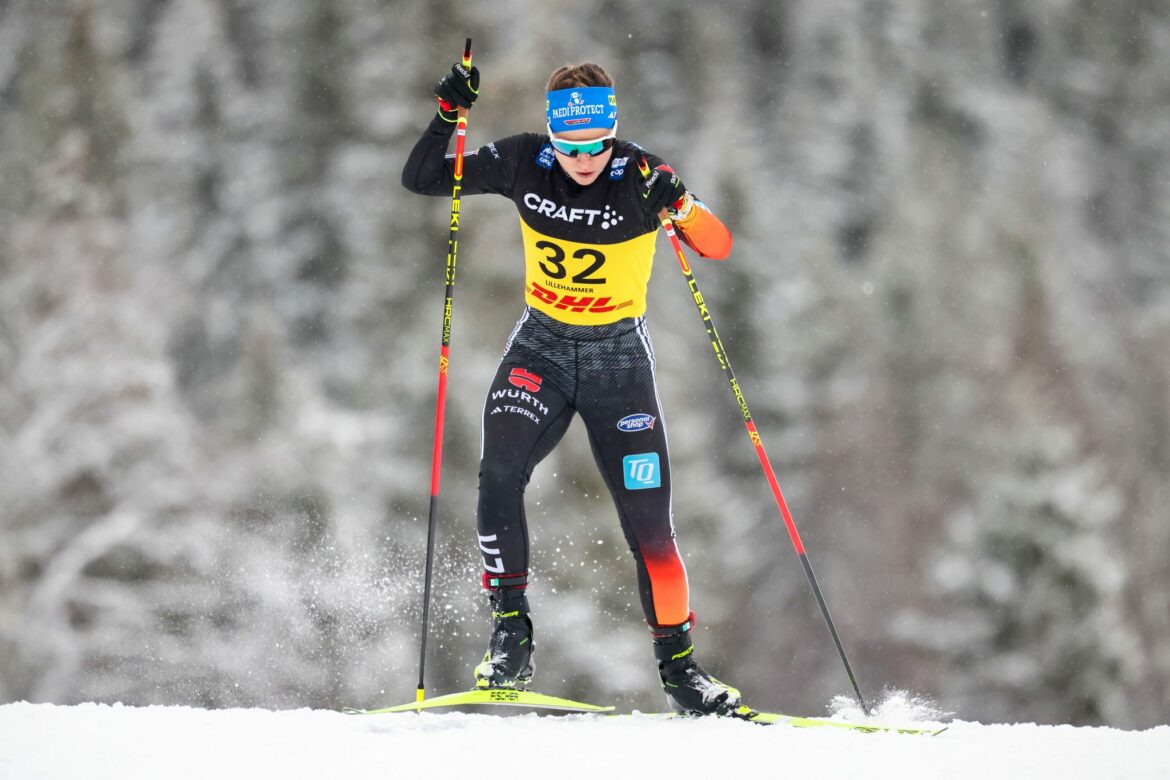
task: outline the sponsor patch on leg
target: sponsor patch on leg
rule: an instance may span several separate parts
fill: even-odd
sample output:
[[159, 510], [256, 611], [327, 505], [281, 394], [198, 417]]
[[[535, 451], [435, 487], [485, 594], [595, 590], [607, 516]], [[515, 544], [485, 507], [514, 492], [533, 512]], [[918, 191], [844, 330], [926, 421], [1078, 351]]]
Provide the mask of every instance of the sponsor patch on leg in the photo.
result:
[[623, 473], [625, 487], [630, 490], [650, 489], [661, 487], [661, 471], [659, 455], [655, 452], [626, 455], [623, 459]]

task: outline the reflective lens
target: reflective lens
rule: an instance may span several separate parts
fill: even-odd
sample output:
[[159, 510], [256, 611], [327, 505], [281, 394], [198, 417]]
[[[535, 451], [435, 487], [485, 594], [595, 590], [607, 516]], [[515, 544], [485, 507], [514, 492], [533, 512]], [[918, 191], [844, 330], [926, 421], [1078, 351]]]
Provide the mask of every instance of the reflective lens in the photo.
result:
[[613, 135], [603, 138], [594, 140], [577, 142], [561, 140], [550, 135], [550, 142], [555, 150], [567, 156], [574, 157], [584, 154], [595, 156], [612, 147], [615, 140]]

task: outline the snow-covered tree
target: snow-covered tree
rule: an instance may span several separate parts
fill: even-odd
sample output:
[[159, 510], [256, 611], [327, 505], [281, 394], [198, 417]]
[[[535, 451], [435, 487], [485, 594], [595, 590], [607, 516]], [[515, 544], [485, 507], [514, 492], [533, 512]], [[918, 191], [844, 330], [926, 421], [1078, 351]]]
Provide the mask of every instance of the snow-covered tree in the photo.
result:
[[940, 686], [948, 706], [995, 720], [1126, 724], [1129, 718], [1125, 689], [1143, 669], [1140, 647], [1125, 606], [1128, 567], [1117, 539], [1123, 502], [1103, 460], [1084, 451], [1070, 425], [1034, 417], [1018, 420], [1018, 427], [1002, 437], [1002, 472], [990, 475], [974, 503], [955, 511], [947, 520], [946, 544], [933, 561], [931, 585], [946, 616], [926, 624], [931, 648], [945, 655], [949, 666]]

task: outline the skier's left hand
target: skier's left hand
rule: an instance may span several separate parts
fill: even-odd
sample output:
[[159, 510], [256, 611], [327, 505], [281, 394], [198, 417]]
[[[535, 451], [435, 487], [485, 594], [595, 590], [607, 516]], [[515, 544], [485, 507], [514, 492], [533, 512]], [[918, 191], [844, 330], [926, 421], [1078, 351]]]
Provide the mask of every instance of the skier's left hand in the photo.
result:
[[661, 165], [651, 171], [650, 175], [639, 183], [642, 189], [643, 203], [646, 213], [658, 217], [664, 208], [669, 208], [674, 212], [687, 204], [687, 191], [681, 179], [666, 165]]

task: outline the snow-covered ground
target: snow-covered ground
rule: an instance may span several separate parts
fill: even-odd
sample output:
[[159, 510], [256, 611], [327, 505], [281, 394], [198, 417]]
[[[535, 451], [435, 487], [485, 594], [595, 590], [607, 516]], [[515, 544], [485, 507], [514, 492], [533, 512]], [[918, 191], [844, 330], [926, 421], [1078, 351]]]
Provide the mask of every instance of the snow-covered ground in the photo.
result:
[[349, 778], [649, 778], [679, 776], [688, 778], [889, 779], [1003, 780], [1009, 778], [1164, 780], [1170, 777], [1170, 725], [1139, 732], [1065, 726], [952, 724], [938, 737], [856, 733], [842, 730], [760, 726], [731, 720], [663, 720], [641, 715], [619, 718], [570, 715], [403, 714], [356, 716], [317, 710], [209, 710], [157, 706], [140, 708], [91, 704], [65, 706], [19, 703], [0, 706], [0, 779], [15, 780], [38, 778], [87, 780], [269, 778], [283, 780]]

